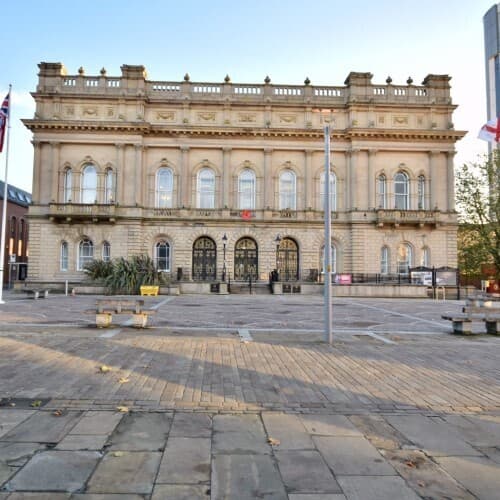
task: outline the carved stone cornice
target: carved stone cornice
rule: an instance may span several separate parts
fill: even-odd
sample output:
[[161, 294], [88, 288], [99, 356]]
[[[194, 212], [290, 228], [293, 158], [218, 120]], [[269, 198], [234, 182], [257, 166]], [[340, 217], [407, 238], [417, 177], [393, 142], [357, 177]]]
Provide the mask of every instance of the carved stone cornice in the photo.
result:
[[[27, 128], [34, 132], [46, 130], [97, 132], [127, 132], [135, 134], [139, 133], [145, 135], [159, 135], [167, 137], [187, 136], [247, 137], [282, 138], [323, 139], [323, 131], [299, 128], [284, 129], [276, 128], [254, 128], [246, 129], [242, 127], [197, 127], [185, 126], [175, 127], [163, 125], [154, 125], [144, 122], [114, 122], [78, 121], [72, 122], [66, 121], [25, 119], [23, 122]], [[379, 140], [432, 141], [455, 142], [465, 136], [466, 132], [454, 130], [426, 130], [410, 129], [406, 130], [384, 129], [347, 129], [345, 130], [333, 130], [332, 135], [333, 140], [375, 139]]]

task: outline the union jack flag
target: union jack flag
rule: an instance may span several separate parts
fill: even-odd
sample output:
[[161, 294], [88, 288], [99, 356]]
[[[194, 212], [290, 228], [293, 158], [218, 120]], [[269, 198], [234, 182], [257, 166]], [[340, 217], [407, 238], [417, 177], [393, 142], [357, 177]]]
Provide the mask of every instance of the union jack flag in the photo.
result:
[[0, 152], [2, 152], [7, 121], [9, 114], [10, 92], [9, 92], [4, 99], [2, 104], [0, 108]]

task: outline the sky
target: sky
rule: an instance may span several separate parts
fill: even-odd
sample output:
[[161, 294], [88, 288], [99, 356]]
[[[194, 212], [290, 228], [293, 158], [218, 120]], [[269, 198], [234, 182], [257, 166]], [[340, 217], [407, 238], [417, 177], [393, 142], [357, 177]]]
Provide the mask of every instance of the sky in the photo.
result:
[[[383, 84], [389, 75], [395, 84], [404, 84], [410, 75], [417, 85], [430, 73], [451, 75], [452, 99], [459, 106], [454, 115], [455, 129], [468, 131], [467, 136], [456, 144], [455, 165], [477, 161], [478, 156], [486, 152], [487, 144], [477, 138], [478, 131], [486, 121], [483, 16], [495, 2], [487, 0], [359, 0], [350, 3], [343, 0], [317, 0], [313, 2], [294, 0], [253, 0], [249, 2], [222, 0], [143, 0], [139, 3], [120, 0], [87, 0], [83, 2], [52, 0], [18, 0], [4, 3], [1, 10], [0, 51], [2, 66], [0, 73], [0, 99], [5, 95], [12, 83], [12, 98], [8, 182], [31, 193], [32, 186], [33, 151], [30, 132], [21, 124], [21, 118], [33, 118], [35, 106], [30, 93], [37, 87], [38, 62], [63, 62], [69, 74], [77, 74], [78, 67], [83, 66], [87, 75], [98, 75], [101, 68], [105, 66], [108, 76], [120, 76], [121, 64], [143, 64], [150, 80], [180, 81], [187, 71], [193, 81], [222, 82], [227, 73], [235, 83], [262, 83], [267, 74], [275, 84], [301, 84], [308, 76], [313, 85], [342, 85], [350, 71], [373, 72], [373, 84]], [[0, 155], [0, 179], [5, 180], [6, 147]]]

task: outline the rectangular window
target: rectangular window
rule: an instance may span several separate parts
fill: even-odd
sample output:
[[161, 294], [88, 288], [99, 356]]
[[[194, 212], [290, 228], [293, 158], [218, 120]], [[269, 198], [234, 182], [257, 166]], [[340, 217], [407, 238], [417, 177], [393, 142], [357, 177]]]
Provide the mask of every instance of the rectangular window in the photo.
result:
[[64, 241], [61, 245], [60, 262], [60, 270], [63, 271], [68, 271], [68, 244]]

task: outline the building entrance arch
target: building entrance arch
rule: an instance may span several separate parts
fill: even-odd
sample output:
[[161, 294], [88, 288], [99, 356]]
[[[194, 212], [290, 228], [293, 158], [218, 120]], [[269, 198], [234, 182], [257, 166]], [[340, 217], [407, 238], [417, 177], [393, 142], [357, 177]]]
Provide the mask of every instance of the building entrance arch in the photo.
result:
[[214, 281], [216, 278], [216, 243], [210, 238], [204, 236], [197, 239], [193, 244], [192, 257], [192, 277], [194, 281]]
[[257, 243], [251, 238], [245, 237], [238, 240], [235, 245], [234, 262], [234, 279], [237, 280], [246, 281], [250, 278], [255, 282], [258, 278], [258, 250]]

